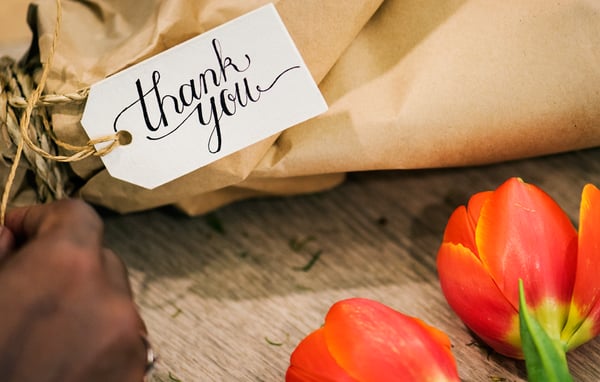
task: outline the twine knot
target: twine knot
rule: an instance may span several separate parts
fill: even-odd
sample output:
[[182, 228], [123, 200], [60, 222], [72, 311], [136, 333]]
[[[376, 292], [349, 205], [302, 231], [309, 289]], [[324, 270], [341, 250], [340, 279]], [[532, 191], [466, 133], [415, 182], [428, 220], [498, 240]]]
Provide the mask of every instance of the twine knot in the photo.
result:
[[[45, 202], [68, 197], [74, 187], [70, 184], [69, 169], [64, 163], [78, 161], [89, 157], [106, 155], [119, 145], [122, 138], [119, 134], [113, 134], [89, 140], [84, 146], [71, 145], [56, 138], [51, 126], [50, 108], [60, 105], [85, 102], [89, 92], [89, 87], [70, 94], [42, 94], [44, 89], [55, 52], [61, 24], [61, 0], [56, 0], [57, 16], [55, 31], [47, 61], [41, 65], [41, 74], [37, 83], [34, 79], [35, 70], [27, 72], [9, 57], [0, 57], [0, 132], [7, 147], [0, 147], [1, 160], [11, 166], [2, 197], [0, 208], [0, 225], [4, 223], [9, 197], [23, 154], [35, 176], [36, 191], [38, 202]], [[98, 144], [103, 144], [101, 149], [95, 149]], [[69, 152], [64, 156], [59, 152]]]

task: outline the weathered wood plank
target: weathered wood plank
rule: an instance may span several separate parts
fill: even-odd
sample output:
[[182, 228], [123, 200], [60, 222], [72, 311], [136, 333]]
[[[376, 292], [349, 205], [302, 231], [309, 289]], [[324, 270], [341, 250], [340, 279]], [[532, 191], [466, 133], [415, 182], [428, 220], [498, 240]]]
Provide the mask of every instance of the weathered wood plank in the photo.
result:
[[[313, 195], [244, 201], [218, 210], [214, 214], [226, 232], [220, 234], [202, 217], [188, 218], [168, 208], [124, 216], [106, 215], [107, 244], [124, 257], [130, 269], [136, 295], [161, 358], [155, 381], [266, 381], [282, 381], [290, 354], [301, 338], [321, 325], [325, 313], [333, 302], [351, 296], [374, 298], [408, 314], [417, 316], [447, 332], [452, 339], [462, 379], [466, 381], [522, 381], [525, 377], [523, 364], [492, 353], [475, 342], [459, 320], [448, 308], [439, 288], [435, 268], [435, 258], [445, 225], [452, 210], [475, 192], [496, 187], [510, 176], [519, 176], [542, 187], [556, 199], [576, 223], [581, 189], [587, 181], [600, 185], [600, 149], [474, 168], [434, 170], [377, 172], [349, 175], [347, 182], [335, 190]], [[570, 354], [570, 366], [578, 382], [600, 380], [600, 343], [597, 339]], [[308, 271], [300, 270], [319, 250], [322, 254]], [[306, 241], [303, 245], [290, 245], [291, 240]]]

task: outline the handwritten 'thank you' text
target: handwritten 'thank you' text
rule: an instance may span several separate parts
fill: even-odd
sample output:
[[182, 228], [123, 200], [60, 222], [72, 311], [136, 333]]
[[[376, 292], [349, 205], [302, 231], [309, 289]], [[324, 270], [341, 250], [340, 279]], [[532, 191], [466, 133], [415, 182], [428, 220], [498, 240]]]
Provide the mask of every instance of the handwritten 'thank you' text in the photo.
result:
[[[151, 190], [188, 174], [194, 179], [194, 171], [262, 141], [289, 128], [300, 124], [326, 111], [328, 106], [307, 66], [273, 3], [268, 3], [165, 50], [91, 85], [81, 120], [81, 124], [89, 138], [124, 136], [132, 138], [100, 158], [111, 177]], [[110, 143], [98, 142], [97, 149], [105, 148]], [[239, 170], [234, 166], [225, 170], [235, 172]]]
[[146, 138], [150, 140], [161, 140], [174, 133], [187, 123], [202, 128], [211, 128], [207, 144], [209, 153], [218, 153], [221, 149], [223, 140], [222, 123], [223, 118], [234, 116], [239, 110], [260, 101], [262, 94], [269, 92], [283, 76], [301, 67], [297, 65], [288, 67], [273, 75], [272, 80], [266, 84], [256, 84], [250, 79], [253, 63], [251, 58], [247, 53], [235, 63], [231, 57], [224, 54], [220, 41], [214, 38], [211, 45], [216, 65], [200, 71], [196, 77], [188, 79], [176, 88], [175, 95], [164, 91], [160, 88], [161, 72], [154, 69], [149, 80], [150, 84], [144, 83], [139, 77], [135, 82], [137, 99], [119, 112], [113, 122], [114, 131], [126, 130], [127, 126], [121, 126], [121, 123], [129, 113], [140, 113], [148, 132]]

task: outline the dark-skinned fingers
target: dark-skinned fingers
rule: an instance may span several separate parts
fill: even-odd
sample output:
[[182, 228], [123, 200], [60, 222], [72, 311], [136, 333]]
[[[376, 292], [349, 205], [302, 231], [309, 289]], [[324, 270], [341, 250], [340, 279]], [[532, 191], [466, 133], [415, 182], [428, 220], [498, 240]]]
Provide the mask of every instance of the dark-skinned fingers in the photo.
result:
[[[105, 248], [102, 252], [102, 262], [107, 276], [112, 287], [120, 293], [124, 294], [133, 301], [133, 294], [126, 265], [120, 257], [115, 254], [112, 250]], [[147, 332], [146, 326], [142, 319], [138, 313], [138, 325], [142, 333], [146, 336]]]
[[112, 304], [109, 310], [112, 315], [112, 324], [107, 321], [112, 331], [103, 337], [102, 341], [106, 341], [104, 350], [105, 356], [100, 358], [107, 360], [112, 359], [112, 362], [107, 362], [105, 371], [113, 378], [111, 380], [138, 382], [142, 381], [146, 370], [147, 358], [147, 347], [144, 341], [146, 335], [146, 328], [133, 303], [121, 298], [117, 303]]
[[79, 199], [66, 199], [48, 204], [16, 208], [7, 213], [5, 225], [13, 232], [19, 244], [34, 238], [50, 240], [68, 240], [81, 247], [88, 248], [101, 248], [103, 225], [101, 219], [92, 207]]
[[118, 292], [123, 293], [132, 299], [132, 292], [129, 280], [129, 275], [125, 264], [120, 257], [118, 257], [111, 249], [104, 248], [101, 253], [102, 259], [102, 265], [112, 287], [115, 288]]

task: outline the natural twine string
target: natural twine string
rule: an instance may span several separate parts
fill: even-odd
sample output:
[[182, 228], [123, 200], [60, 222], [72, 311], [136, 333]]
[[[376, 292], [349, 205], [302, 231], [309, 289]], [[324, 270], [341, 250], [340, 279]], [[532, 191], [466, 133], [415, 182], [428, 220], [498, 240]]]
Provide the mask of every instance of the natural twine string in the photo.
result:
[[[50, 123], [44, 113], [40, 113], [44, 131], [42, 132], [50, 136], [56, 145], [74, 154], [68, 155], [56, 155], [51, 153], [49, 149], [38, 146], [30, 136], [30, 128], [32, 115], [36, 107], [40, 109], [73, 102], [82, 102], [86, 100], [89, 92], [89, 88], [70, 94], [57, 95], [53, 94], [42, 95], [55, 54], [62, 21], [62, 7], [61, 0], [56, 0], [56, 24], [49, 54], [46, 62], [42, 63], [42, 72], [36, 87], [29, 95], [24, 97], [12, 94], [7, 106], [17, 109], [25, 109], [20, 119], [18, 131], [9, 131], [10, 137], [17, 145], [9, 175], [6, 182], [0, 206], [0, 224], [4, 224], [9, 197], [24, 150], [26, 150], [26, 156], [32, 167], [36, 170], [40, 162], [32, 153], [51, 161], [62, 162], [75, 162], [93, 156], [102, 156], [108, 154], [119, 145], [120, 134], [113, 134], [89, 140], [85, 146], [72, 145], [57, 139], [53, 134]], [[65, 197], [64, 192], [55, 190], [58, 198]], [[1, 121], [8, 126], [8, 114], [16, 115], [16, 113], [7, 112], [7, 121]], [[100, 149], [95, 149], [97, 144], [106, 144]], [[16, 71], [17, 83], [22, 76]], [[40, 132], [37, 133], [38, 140], [43, 140], [47, 137], [40, 138]], [[1, 84], [9, 90], [10, 85]], [[19, 82], [13, 89], [21, 87]], [[48, 176], [48, 171], [40, 176]]]

